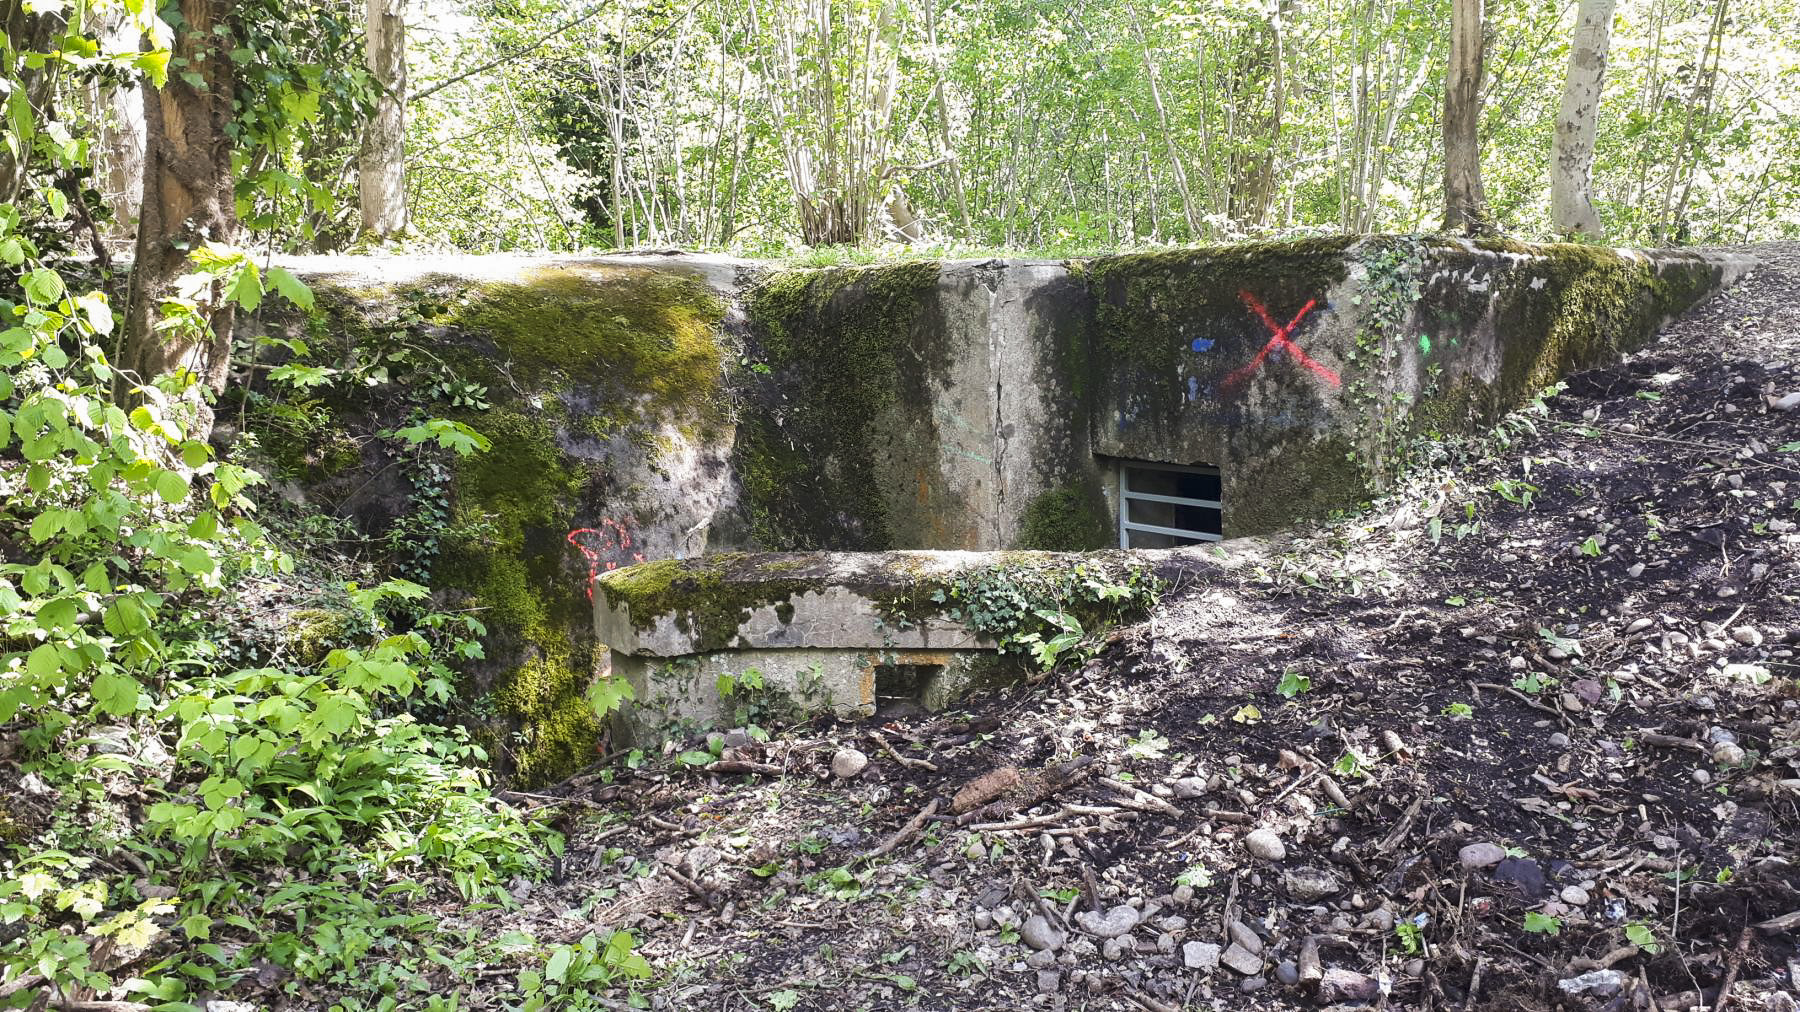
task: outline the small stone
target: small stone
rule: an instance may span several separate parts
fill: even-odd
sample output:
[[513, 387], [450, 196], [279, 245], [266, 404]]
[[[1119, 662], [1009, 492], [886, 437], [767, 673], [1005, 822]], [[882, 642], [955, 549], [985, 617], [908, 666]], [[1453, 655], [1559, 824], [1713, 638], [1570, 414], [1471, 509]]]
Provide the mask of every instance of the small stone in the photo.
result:
[[1240, 921], [1233, 921], [1228, 928], [1228, 933], [1232, 942], [1253, 954], [1260, 954], [1263, 950], [1264, 944], [1260, 936], [1252, 929]]
[[1139, 923], [1141, 916], [1138, 910], [1126, 904], [1119, 904], [1102, 913], [1087, 911], [1077, 916], [1077, 922], [1084, 931], [1103, 939], [1113, 939], [1130, 933]]
[[1040, 970], [1036, 976], [1036, 986], [1039, 993], [1048, 995], [1058, 993], [1061, 988], [1061, 973], [1053, 970]]
[[1623, 986], [1624, 978], [1619, 971], [1608, 969], [1594, 971], [1558, 981], [1558, 988], [1568, 995], [1590, 994], [1599, 997], [1608, 997], [1619, 993]]
[[1692, 771], [1691, 775], [1697, 784], [1704, 785], [1708, 784], [1712, 778], [1711, 773], [1703, 768], [1697, 768]]
[[1728, 729], [1717, 726], [1711, 726], [1707, 733], [1707, 741], [1711, 744], [1731, 743], [1735, 744], [1737, 740], [1734, 733]]
[[1172, 900], [1179, 905], [1185, 905], [1191, 902], [1194, 896], [1194, 891], [1192, 887], [1184, 884], [1176, 886], [1171, 895]]
[[1299, 978], [1299, 972], [1296, 962], [1289, 960], [1284, 960], [1277, 965], [1275, 972], [1276, 979], [1284, 985], [1291, 986], [1297, 983]]
[[751, 744], [752, 739], [746, 729], [731, 729], [723, 734], [723, 745], [727, 748], [744, 748]]
[[1734, 743], [1728, 742], [1721, 742], [1713, 747], [1711, 754], [1712, 761], [1716, 764], [1723, 766], [1736, 766], [1741, 764], [1745, 761], [1746, 755], [1743, 749]]
[[1627, 627], [1625, 631], [1626, 635], [1631, 635], [1639, 633], [1651, 627], [1654, 623], [1652, 619], [1647, 617], [1641, 617], [1631, 622]]
[[1373, 911], [1365, 917], [1366, 924], [1377, 931], [1385, 934], [1393, 929], [1395, 924], [1395, 915], [1391, 909], [1384, 907]]
[[1239, 987], [1241, 992], [1248, 993], [1252, 993], [1261, 990], [1267, 986], [1267, 979], [1261, 976], [1253, 976], [1240, 982]]
[[1310, 902], [1338, 892], [1342, 886], [1336, 874], [1328, 869], [1311, 866], [1303, 866], [1283, 871], [1283, 884], [1290, 896], [1303, 902]]
[[1183, 964], [1187, 969], [1211, 972], [1219, 966], [1221, 958], [1221, 948], [1218, 944], [1195, 941], [1189, 941], [1182, 946], [1182, 954]]
[[1734, 640], [1740, 644], [1753, 647], [1760, 646], [1763, 641], [1762, 634], [1750, 626], [1740, 626], [1732, 630], [1731, 635]]
[[1156, 951], [1163, 953], [1172, 953], [1175, 948], [1174, 936], [1167, 932], [1162, 932], [1158, 936], [1155, 942]]
[[1590, 897], [1587, 890], [1578, 885], [1570, 885], [1562, 888], [1559, 895], [1563, 902], [1575, 907], [1582, 906], [1589, 902]]
[[1318, 991], [1318, 998], [1321, 1004], [1331, 1004], [1345, 1002], [1364, 1002], [1374, 1000], [1380, 993], [1379, 982], [1367, 975], [1338, 967], [1332, 967], [1324, 970]]
[[1241, 945], [1234, 942], [1221, 956], [1221, 963], [1242, 975], [1248, 977], [1261, 973], [1263, 961], [1260, 955], [1245, 948]]
[[1124, 954], [1126, 943], [1118, 938], [1107, 938], [1104, 942], [1102, 948], [1103, 958], [1109, 961], [1118, 961]]
[[[1764, 996], [1764, 1012], [1797, 1012], [1800, 1008], [1800, 1002], [1792, 995], [1786, 992], [1776, 991]], [[1790, 966], [1790, 978], [1794, 972], [1792, 963]]]
[[1032, 949], [1053, 951], [1061, 947], [1065, 940], [1064, 934], [1053, 927], [1044, 915], [1036, 914], [1026, 920], [1020, 931], [1022, 941]]
[[1254, 856], [1263, 860], [1276, 861], [1284, 859], [1286, 855], [1285, 845], [1275, 833], [1266, 829], [1257, 829], [1246, 835], [1243, 841], [1245, 848]]
[[976, 929], [980, 931], [985, 931], [990, 929], [993, 924], [993, 915], [987, 910], [978, 909], [973, 916], [973, 922]]
[[1175, 797], [1186, 800], [1200, 797], [1206, 792], [1206, 782], [1202, 777], [1190, 776], [1175, 780], [1172, 785]]
[[964, 852], [965, 857], [972, 861], [978, 861], [986, 859], [987, 855], [987, 851], [984, 845], [978, 838], [970, 842]]
[[1645, 564], [1641, 563], [1634, 563], [1626, 570], [1627, 576], [1634, 579], [1641, 576], [1645, 569]]
[[835, 753], [831, 762], [831, 768], [834, 775], [843, 779], [853, 778], [861, 773], [868, 765], [868, 757], [858, 750], [850, 748], [842, 748]]
[[1042, 970], [1054, 966], [1058, 960], [1057, 952], [1050, 950], [1040, 950], [1032, 952], [1026, 959], [1025, 963], [1029, 968]]
[[1507, 857], [1505, 849], [1491, 842], [1477, 842], [1465, 846], [1459, 850], [1459, 860], [1464, 869], [1473, 870], [1494, 866]]

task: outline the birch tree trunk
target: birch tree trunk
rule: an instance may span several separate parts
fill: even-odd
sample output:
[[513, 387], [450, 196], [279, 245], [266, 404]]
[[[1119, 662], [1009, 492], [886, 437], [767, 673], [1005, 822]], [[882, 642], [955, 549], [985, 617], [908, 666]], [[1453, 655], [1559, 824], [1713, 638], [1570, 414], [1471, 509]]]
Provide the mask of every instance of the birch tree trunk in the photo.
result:
[[374, 111], [366, 127], [359, 159], [359, 191], [362, 231], [379, 239], [402, 233], [407, 222], [404, 177], [404, 109], [406, 94], [406, 70], [404, 46], [404, 0], [366, 0], [366, 61], [379, 90]]
[[1597, 128], [1597, 116], [1609, 48], [1615, 0], [1580, 0], [1571, 46], [1564, 94], [1554, 130], [1550, 170], [1553, 225], [1561, 232], [1600, 237], [1604, 228], [1591, 202], [1590, 176]]
[[1480, 167], [1480, 93], [1483, 57], [1483, 0], [1452, 0], [1452, 18], [1443, 121], [1445, 218], [1444, 229], [1448, 232], [1481, 232], [1489, 227]]
[[163, 89], [143, 88], [146, 143], [143, 193], [128, 305], [126, 340], [121, 364], [145, 383], [162, 373], [184, 367], [215, 392], [222, 391], [227, 377], [234, 305], [215, 289], [200, 308], [210, 333], [156, 329], [161, 301], [175, 294], [176, 281], [187, 272], [189, 252], [209, 242], [227, 244], [234, 242], [238, 228], [231, 171], [231, 126], [235, 77], [228, 50], [214, 31], [224, 27], [233, 0], [179, 0], [182, 23], [174, 39], [173, 54], [183, 72], [171, 75]]
[[[135, 234], [135, 224], [143, 188], [145, 145], [144, 101], [140, 84], [134, 82], [122, 85], [89, 84], [88, 101], [96, 124], [95, 177], [103, 200], [114, 216], [110, 236], [123, 240]], [[95, 31], [103, 52], [136, 48], [136, 29], [122, 10], [95, 12]]]

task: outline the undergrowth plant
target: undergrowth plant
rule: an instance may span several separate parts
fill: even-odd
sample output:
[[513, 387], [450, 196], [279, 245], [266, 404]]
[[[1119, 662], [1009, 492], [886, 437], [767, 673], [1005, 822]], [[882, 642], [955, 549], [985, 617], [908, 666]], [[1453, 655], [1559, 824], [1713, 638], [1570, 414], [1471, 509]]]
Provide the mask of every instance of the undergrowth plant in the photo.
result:
[[1133, 566], [1114, 577], [1087, 563], [1070, 567], [1000, 566], [966, 575], [930, 595], [930, 602], [943, 608], [943, 614], [996, 641], [1000, 652], [1028, 656], [1042, 672], [1052, 670], [1064, 657], [1087, 655], [1094, 647], [1092, 632], [1109, 625], [1141, 618], [1155, 603], [1163, 589], [1161, 581], [1146, 568]]
[[[410, 710], [448, 697], [454, 664], [478, 653], [479, 622], [430, 611], [425, 586], [399, 581], [348, 589], [362, 635], [310, 665], [247, 665], [208, 607], [236, 583], [288, 579], [294, 566], [255, 523], [255, 471], [214, 456], [193, 376], [176, 374], [148, 382], [116, 371], [102, 346], [117, 320], [103, 293], [78, 294], [0, 214], [0, 251], [18, 274], [0, 300], [0, 649], [0, 715], [17, 764], [5, 788], [0, 891], [0, 1003], [130, 1001], [187, 1009], [266, 964], [354, 989], [367, 983], [359, 967], [416, 944], [437, 929], [420, 904], [437, 894], [504, 899], [503, 882], [536, 869], [543, 848], [558, 843], [491, 801], [478, 765], [486, 756], [463, 735], [419, 721]], [[209, 247], [191, 291], [221, 291], [242, 304], [261, 296], [263, 280], [243, 253]], [[427, 419], [399, 436], [459, 453], [478, 453], [485, 441], [459, 424]], [[204, 325], [204, 314], [174, 307], [184, 326]]]

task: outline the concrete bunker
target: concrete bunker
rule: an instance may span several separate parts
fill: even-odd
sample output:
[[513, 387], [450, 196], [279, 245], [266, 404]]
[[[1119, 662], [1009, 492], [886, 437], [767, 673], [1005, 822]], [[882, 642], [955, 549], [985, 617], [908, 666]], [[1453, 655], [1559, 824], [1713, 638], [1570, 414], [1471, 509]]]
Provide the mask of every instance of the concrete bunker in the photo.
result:
[[[436, 405], [495, 439], [495, 451], [455, 465], [436, 583], [465, 593], [491, 630], [489, 652], [465, 692], [488, 695], [517, 744], [502, 751], [525, 782], [548, 780], [585, 762], [598, 729], [583, 693], [609, 664], [641, 687], [622, 721], [733, 719], [746, 704], [740, 677], [754, 669], [796, 706], [868, 708], [889, 694], [936, 706], [965, 687], [964, 661], [993, 657], [997, 646], [940, 625], [925, 642], [881, 612], [931, 565], [919, 552], [950, 552], [966, 585], [1027, 558], [1016, 553], [1160, 548], [1276, 531], [1295, 519], [1353, 507], [1384, 487], [1418, 438], [1480, 431], [1563, 375], [1637, 347], [1662, 322], [1743, 273], [1751, 261], [1734, 255], [1378, 235], [1062, 260], [979, 260], [797, 269], [713, 256], [333, 258], [292, 263], [318, 291], [325, 320], [267, 316], [262, 325], [354, 362], [402, 345], [429, 346], [446, 372], [432, 388], [484, 391], [485, 406]], [[370, 388], [261, 422], [287, 483], [378, 528], [397, 519], [408, 494], [389, 457], [347, 435], [393, 428], [409, 400]], [[810, 653], [790, 672], [771, 661], [780, 651], [856, 651], [856, 677], [821, 686]], [[687, 605], [628, 592], [641, 571], [692, 582]], [[883, 619], [852, 644], [817, 638], [845, 609]], [[686, 640], [648, 635], [662, 606], [711, 633]], [[868, 572], [895, 569], [856, 606], [832, 589], [879, 584]]]

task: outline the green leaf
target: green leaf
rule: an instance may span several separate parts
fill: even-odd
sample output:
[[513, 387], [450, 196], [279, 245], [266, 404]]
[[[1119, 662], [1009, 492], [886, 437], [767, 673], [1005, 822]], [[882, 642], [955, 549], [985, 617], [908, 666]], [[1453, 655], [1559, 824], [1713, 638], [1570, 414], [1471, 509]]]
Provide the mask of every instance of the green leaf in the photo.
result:
[[1524, 915], [1523, 925], [1525, 932], [1545, 934], [1554, 936], [1560, 934], [1561, 924], [1560, 919], [1533, 911]]
[[126, 715], [136, 710], [139, 698], [140, 686], [136, 680], [127, 675], [107, 671], [96, 677], [89, 691], [96, 704], [103, 712], [114, 715]]
[[205, 444], [197, 440], [188, 440], [180, 447], [180, 454], [184, 464], [191, 469], [199, 468], [210, 459], [210, 450]]
[[1311, 686], [1309, 678], [1292, 670], [1285, 670], [1276, 688], [1276, 692], [1285, 698], [1292, 698], [1297, 695], [1310, 691]]
[[264, 290], [259, 274], [254, 264], [246, 261], [227, 293], [227, 298], [238, 303], [245, 311], [254, 312], [259, 306], [263, 296]]
[[552, 954], [545, 968], [545, 975], [546, 979], [560, 983], [565, 980], [573, 955], [572, 948], [565, 946], [560, 946]]
[[154, 479], [155, 491], [162, 500], [170, 504], [177, 504], [182, 502], [188, 497], [190, 490], [189, 482], [185, 477], [175, 471], [161, 470]]
[[278, 293], [301, 309], [310, 311], [314, 305], [314, 297], [310, 288], [292, 273], [281, 267], [270, 267], [268, 271], [268, 281]]
[[61, 299], [66, 289], [60, 275], [51, 269], [39, 267], [25, 274], [20, 280], [20, 284], [29, 299], [40, 304], [53, 303]]

